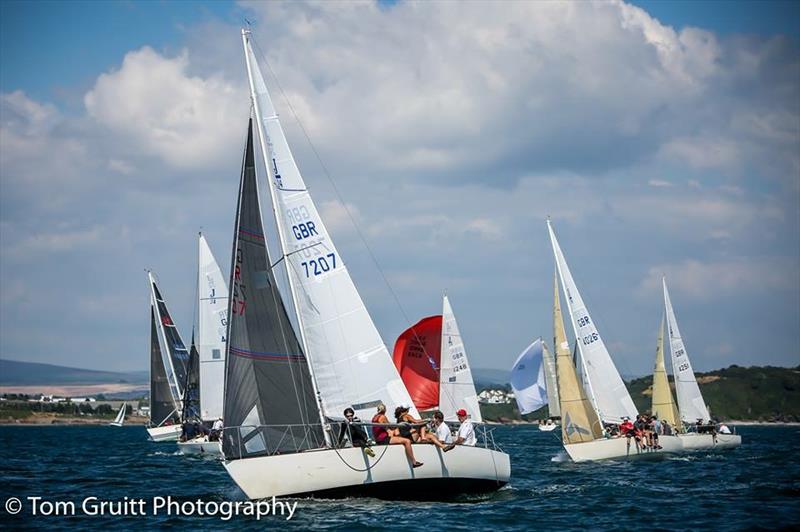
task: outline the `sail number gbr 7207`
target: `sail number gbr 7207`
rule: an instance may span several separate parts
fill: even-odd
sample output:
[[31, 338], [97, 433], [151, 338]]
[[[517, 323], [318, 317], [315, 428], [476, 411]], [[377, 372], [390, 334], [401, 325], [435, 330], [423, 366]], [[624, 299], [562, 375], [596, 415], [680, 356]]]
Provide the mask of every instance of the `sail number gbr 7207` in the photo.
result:
[[323, 239], [317, 229], [318, 224], [314, 222], [308, 208], [303, 205], [286, 209], [286, 216], [291, 227], [291, 231], [296, 243], [304, 241], [302, 245], [308, 245], [308, 239], [321, 239], [318, 243], [305, 248], [302, 252], [303, 256], [300, 265], [306, 278], [310, 278], [322, 275], [333, 270], [337, 267], [337, 262], [335, 252], [324, 253], [325, 249], [321, 254], [319, 249], [314, 249], [321, 244], [324, 249]]

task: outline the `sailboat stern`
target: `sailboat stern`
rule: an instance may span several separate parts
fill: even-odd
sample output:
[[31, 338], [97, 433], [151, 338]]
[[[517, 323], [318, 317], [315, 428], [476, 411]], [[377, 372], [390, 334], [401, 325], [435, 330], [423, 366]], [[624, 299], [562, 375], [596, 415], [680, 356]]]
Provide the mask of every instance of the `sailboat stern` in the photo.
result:
[[290, 454], [249, 458], [225, 462], [225, 468], [234, 481], [250, 499], [260, 499], [275, 496], [312, 496], [330, 498], [353, 496], [370, 496], [395, 499], [428, 500], [448, 499], [461, 494], [489, 492], [496, 490], [508, 483], [511, 471], [509, 456], [503, 452], [481, 447], [458, 446], [446, 454], [431, 444], [413, 444], [413, 451], [417, 460], [425, 465], [412, 469], [401, 445], [374, 446], [375, 457], [368, 457], [361, 448], [322, 449]]

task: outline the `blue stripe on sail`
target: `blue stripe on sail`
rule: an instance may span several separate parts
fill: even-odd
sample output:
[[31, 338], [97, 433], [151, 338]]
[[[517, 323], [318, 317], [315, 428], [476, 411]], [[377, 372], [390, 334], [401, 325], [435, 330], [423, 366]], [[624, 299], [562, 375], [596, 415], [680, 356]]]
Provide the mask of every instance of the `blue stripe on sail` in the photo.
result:
[[264, 240], [264, 236], [262, 233], [251, 230], [241, 227], [240, 226], [239, 231], [239, 232], [245, 235], [255, 238], [259, 239]]
[[295, 355], [276, 353], [257, 352], [236, 348], [231, 346], [230, 351], [234, 354], [244, 357], [271, 360], [289, 360], [304, 361], [305, 359], [304, 355]]

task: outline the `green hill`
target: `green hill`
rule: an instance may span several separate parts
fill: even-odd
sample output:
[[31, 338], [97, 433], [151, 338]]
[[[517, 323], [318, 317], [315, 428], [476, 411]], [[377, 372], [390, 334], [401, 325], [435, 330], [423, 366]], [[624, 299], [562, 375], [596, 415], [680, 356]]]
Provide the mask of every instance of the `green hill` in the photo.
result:
[[[742, 367], [733, 365], [728, 368], [696, 374], [704, 398], [710, 408], [712, 417], [721, 420], [783, 421], [800, 421], [800, 366], [792, 368], [774, 367]], [[481, 411], [485, 419], [494, 421], [517, 420], [534, 420], [548, 417], [546, 407], [525, 416], [520, 416], [515, 403], [510, 404], [481, 404]], [[640, 412], [646, 412], [650, 410], [652, 391], [652, 375], [631, 380], [627, 383], [630, 394]], [[494, 389], [508, 389], [508, 386], [490, 386]]]
[[148, 371], [125, 372], [101, 371], [68, 367], [56, 365], [9, 360], [0, 360], [0, 385], [7, 386], [46, 385], [50, 386], [65, 385], [83, 385], [117, 383], [126, 383], [137, 384], [150, 382]]

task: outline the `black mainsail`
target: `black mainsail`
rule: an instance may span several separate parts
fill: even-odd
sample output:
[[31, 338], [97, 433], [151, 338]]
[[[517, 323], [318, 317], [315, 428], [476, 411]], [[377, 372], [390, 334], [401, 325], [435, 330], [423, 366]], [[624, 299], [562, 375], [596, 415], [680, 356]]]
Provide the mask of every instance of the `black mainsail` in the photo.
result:
[[150, 417], [152, 426], [161, 426], [167, 419], [177, 420], [177, 408], [172, 394], [164, 365], [157, 332], [155, 312], [151, 305], [151, 345], [150, 368]]
[[153, 282], [153, 292], [156, 300], [157, 308], [157, 314], [160, 321], [164, 336], [165, 348], [167, 352], [172, 371], [172, 375], [170, 382], [176, 402], [182, 401], [183, 392], [181, 388], [187, 381], [189, 354], [172, 319], [165, 302], [156, 284]]
[[235, 226], [230, 282], [229, 329], [227, 349], [224, 412], [225, 429], [223, 452], [227, 460], [279, 453], [295, 452], [324, 446], [324, 438], [307, 361], [288, 316], [272, 270], [262, 222], [253, 148], [252, 118], [248, 126], [248, 133], [241, 176]]
[[192, 419], [200, 420], [200, 383], [199, 368], [200, 362], [199, 357], [199, 353], [196, 348], [194, 333], [193, 331], [189, 355], [189, 359], [187, 367], [187, 378], [183, 388], [183, 409], [182, 418], [184, 421]]

